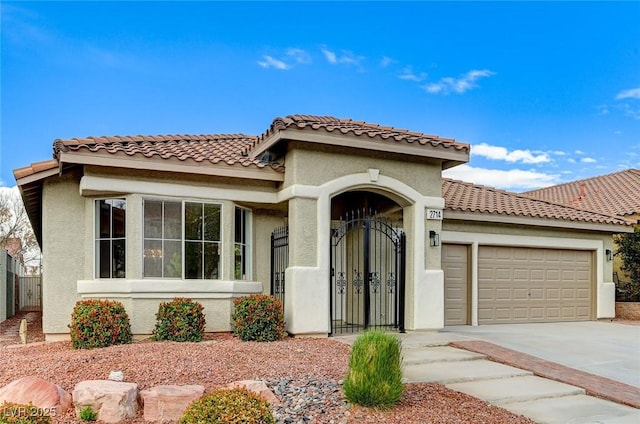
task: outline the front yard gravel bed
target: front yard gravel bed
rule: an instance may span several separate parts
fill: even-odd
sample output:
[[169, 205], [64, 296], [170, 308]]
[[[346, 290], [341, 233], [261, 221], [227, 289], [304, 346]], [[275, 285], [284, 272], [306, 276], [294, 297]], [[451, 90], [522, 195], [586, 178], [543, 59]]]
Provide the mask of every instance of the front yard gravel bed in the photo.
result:
[[[187, 343], [140, 341], [132, 344], [91, 350], [72, 350], [70, 341], [8, 349], [0, 347], [0, 387], [26, 375], [34, 375], [58, 384], [71, 393], [77, 382], [93, 379], [106, 379], [112, 370], [123, 370], [125, 381], [137, 383], [140, 390], [163, 384], [201, 384], [209, 391], [237, 380], [253, 379], [265, 381], [281, 401], [279, 405], [272, 405], [278, 423], [331, 423], [335, 424], [372, 423], [532, 423], [527, 419], [437, 384], [409, 384], [399, 405], [387, 411], [380, 411], [348, 405], [342, 393], [341, 383], [347, 372], [349, 346], [331, 339], [289, 338], [283, 341], [267, 343], [243, 342], [227, 334], [207, 336], [207, 340], [199, 343]], [[70, 411], [63, 416], [55, 416], [54, 423], [83, 423]], [[141, 416], [125, 422], [132, 424], [144, 422]]]

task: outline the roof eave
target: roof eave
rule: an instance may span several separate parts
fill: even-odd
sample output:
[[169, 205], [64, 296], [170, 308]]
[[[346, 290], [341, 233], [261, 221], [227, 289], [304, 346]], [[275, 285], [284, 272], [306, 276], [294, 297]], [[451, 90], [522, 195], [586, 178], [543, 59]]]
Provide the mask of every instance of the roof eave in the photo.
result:
[[108, 153], [102, 154], [94, 152], [87, 154], [76, 152], [60, 152], [60, 159], [61, 163], [110, 167], [141, 170], [183, 173], [260, 180], [279, 182], [284, 181], [284, 173], [269, 167], [261, 168], [254, 166], [246, 166], [239, 164], [232, 164], [222, 163], [215, 164], [208, 162], [197, 163], [193, 161], [185, 161], [164, 159], [154, 160], [146, 157], [140, 158], [135, 158], [128, 156], [119, 156]]
[[299, 141], [328, 145], [399, 154], [403, 154], [427, 158], [433, 158], [443, 160], [443, 169], [469, 162], [469, 150], [459, 148], [453, 145], [447, 145], [443, 144], [435, 146], [387, 139], [366, 137], [366, 139], [348, 134], [319, 133], [313, 130], [313, 132], [302, 129], [289, 128], [284, 130], [280, 130], [271, 134], [263, 140], [249, 152], [251, 158], [256, 158], [284, 140]]
[[596, 231], [610, 233], [632, 233], [634, 228], [631, 222], [617, 224], [609, 223], [599, 223], [584, 221], [576, 221], [538, 217], [534, 217], [515, 215], [497, 214], [444, 209], [444, 220], [474, 221], [532, 226], [552, 228], [561, 228], [566, 229]]

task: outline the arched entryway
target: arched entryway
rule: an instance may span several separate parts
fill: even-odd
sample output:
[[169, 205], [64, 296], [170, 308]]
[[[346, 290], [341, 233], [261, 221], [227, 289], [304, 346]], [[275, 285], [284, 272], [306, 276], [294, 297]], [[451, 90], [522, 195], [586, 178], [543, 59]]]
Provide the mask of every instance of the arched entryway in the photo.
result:
[[403, 216], [403, 207], [392, 199], [378, 192], [359, 190], [353, 190], [339, 194], [331, 199], [330, 272], [330, 300], [331, 334], [339, 334], [357, 332], [370, 328], [390, 329], [404, 332], [405, 235], [402, 228]]

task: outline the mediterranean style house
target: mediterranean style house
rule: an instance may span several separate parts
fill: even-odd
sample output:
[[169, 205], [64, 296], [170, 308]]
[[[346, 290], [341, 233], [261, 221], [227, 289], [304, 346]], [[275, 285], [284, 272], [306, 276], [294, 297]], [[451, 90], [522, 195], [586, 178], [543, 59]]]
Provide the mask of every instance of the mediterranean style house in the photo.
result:
[[448, 325], [587, 320], [613, 317], [615, 308], [612, 266], [605, 253], [612, 248], [612, 234], [632, 231], [634, 226], [622, 218], [441, 177], [444, 170], [469, 161], [470, 146], [453, 140], [352, 120], [321, 116], [294, 115], [275, 119], [261, 136], [238, 134], [93, 137], [55, 141], [53, 159], [13, 171], [43, 254], [43, 328], [49, 341], [67, 337], [70, 314], [76, 301], [85, 298], [117, 299], [126, 306], [135, 335], [150, 334], [159, 302], [176, 297], [191, 297], [204, 305], [208, 331], [229, 331], [232, 298], [254, 293], [271, 293], [283, 299], [287, 329], [291, 334], [324, 336], [376, 327], [407, 331], [438, 329]]

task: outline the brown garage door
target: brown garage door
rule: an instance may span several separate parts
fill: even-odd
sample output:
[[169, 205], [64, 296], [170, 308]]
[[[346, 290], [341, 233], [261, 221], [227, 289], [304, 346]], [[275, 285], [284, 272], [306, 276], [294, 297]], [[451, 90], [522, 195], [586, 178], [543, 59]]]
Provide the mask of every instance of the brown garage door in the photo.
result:
[[578, 321], [591, 319], [592, 291], [592, 276], [591, 253], [584, 251], [508, 247], [480, 246], [478, 256], [478, 293], [478, 324], [529, 322]]
[[468, 259], [468, 246], [462, 245], [442, 244], [442, 268], [444, 272], [445, 298], [445, 325], [464, 325], [469, 324], [469, 304], [468, 300], [469, 284]]

